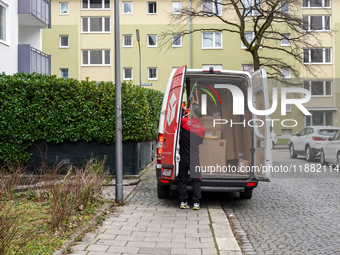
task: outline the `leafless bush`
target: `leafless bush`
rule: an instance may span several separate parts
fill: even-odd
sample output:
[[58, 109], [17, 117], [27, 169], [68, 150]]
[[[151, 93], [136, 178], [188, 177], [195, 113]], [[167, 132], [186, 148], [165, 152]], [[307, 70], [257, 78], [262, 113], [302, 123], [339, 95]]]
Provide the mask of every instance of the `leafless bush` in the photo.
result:
[[83, 210], [97, 199], [101, 192], [101, 187], [108, 175], [104, 167], [105, 161], [99, 163], [95, 160], [91, 158], [85, 165], [74, 170], [71, 167], [64, 178], [60, 181], [56, 178], [56, 171], [50, 176], [50, 180], [45, 181], [49, 183], [48, 187], [51, 197], [52, 204], [51, 215], [51, 228], [59, 229], [63, 226], [67, 228], [70, 217], [77, 210]]
[[32, 231], [26, 229], [22, 221], [22, 218], [25, 212], [23, 211], [19, 212], [15, 210], [2, 201], [2, 197], [5, 191], [2, 191], [0, 195], [0, 255], [8, 254], [7, 253], [10, 249], [13, 254], [17, 254], [20, 250], [32, 237]]
[[10, 165], [9, 163], [9, 166], [7, 170], [1, 174], [0, 179], [0, 191], [3, 191], [3, 196], [9, 198], [17, 188], [18, 191], [21, 188], [25, 188], [25, 190], [31, 189], [30, 188], [34, 180], [34, 176], [25, 175], [26, 171], [26, 167], [21, 166], [17, 165]]

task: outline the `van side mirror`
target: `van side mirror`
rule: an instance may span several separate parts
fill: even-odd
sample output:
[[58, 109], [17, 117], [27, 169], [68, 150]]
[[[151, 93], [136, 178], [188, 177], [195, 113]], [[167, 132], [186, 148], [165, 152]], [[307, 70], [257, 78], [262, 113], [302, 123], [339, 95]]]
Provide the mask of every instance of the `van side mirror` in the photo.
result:
[[299, 132], [295, 132], [297, 133], [294, 135], [299, 136]]

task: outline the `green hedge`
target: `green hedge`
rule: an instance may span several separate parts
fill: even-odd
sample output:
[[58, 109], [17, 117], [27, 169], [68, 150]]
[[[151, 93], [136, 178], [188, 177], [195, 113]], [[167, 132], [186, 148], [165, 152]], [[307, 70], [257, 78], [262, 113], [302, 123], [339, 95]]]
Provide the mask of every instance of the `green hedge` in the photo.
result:
[[[26, 163], [30, 157], [26, 150], [33, 142], [42, 139], [48, 142], [59, 143], [65, 141], [75, 142], [80, 140], [95, 141], [102, 143], [115, 143], [115, 87], [113, 83], [101, 83], [97, 86], [95, 82], [79, 81], [75, 79], [58, 78], [54, 76], [21, 73], [10, 76], [0, 73], [0, 162], [5, 163], [9, 162]], [[163, 97], [163, 93], [127, 83], [122, 83], [122, 111], [123, 141], [133, 140], [137, 142], [155, 139], [157, 134], [158, 121]]]

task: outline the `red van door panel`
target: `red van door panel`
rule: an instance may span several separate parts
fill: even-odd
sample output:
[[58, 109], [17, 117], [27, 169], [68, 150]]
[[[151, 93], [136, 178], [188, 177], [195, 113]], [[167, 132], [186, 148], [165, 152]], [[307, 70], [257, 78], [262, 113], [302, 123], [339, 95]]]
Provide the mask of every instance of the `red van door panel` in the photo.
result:
[[[164, 138], [162, 156], [161, 162], [162, 164], [162, 169], [161, 174], [162, 178], [174, 180], [176, 176], [175, 172], [178, 167], [178, 161], [176, 165], [176, 152], [178, 144], [180, 119], [182, 98], [183, 94], [184, 78], [185, 78], [186, 66], [183, 66], [178, 68], [173, 77], [170, 88], [169, 93], [165, 116], [164, 129]], [[168, 169], [169, 174], [169, 169], [173, 169], [170, 177], [168, 173], [165, 177], [163, 174], [163, 169]]]

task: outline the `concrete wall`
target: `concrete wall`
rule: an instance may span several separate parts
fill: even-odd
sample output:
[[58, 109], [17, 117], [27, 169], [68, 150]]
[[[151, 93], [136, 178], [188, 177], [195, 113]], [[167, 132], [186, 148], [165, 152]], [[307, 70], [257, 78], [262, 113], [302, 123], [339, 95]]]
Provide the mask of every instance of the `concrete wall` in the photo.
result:
[[41, 29], [38, 27], [32, 27], [26, 26], [24, 27], [19, 27], [19, 39], [18, 43], [21, 44], [30, 44], [32, 48], [33, 47], [39, 50], [42, 50], [42, 42]]

